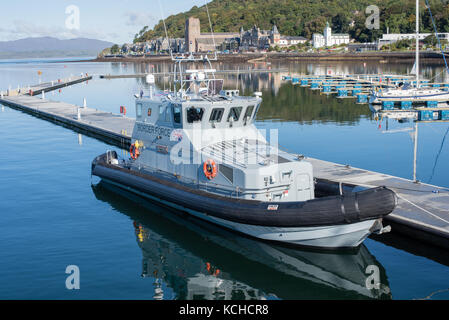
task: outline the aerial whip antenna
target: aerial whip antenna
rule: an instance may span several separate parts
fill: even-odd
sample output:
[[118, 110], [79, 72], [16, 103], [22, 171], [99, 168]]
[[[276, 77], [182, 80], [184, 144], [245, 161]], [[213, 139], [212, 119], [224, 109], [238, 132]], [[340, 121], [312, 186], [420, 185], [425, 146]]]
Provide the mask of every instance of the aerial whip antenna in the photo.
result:
[[173, 54], [172, 50], [168, 36], [168, 33], [165, 21], [162, 5], [160, 0], [158, 0], [161, 15], [164, 28], [167, 42], [168, 44], [170, 55], [173, 61]]
[[214, 47], [214, 55], [216, 61], [217, 59], [216, 42], [215, 43], [214, 33], [211, 20], [209, 11], [208, 7], [207, 0], [205, 0], [206, 12], [207, 10], [208, 19], [212, 36], [213, 43]]

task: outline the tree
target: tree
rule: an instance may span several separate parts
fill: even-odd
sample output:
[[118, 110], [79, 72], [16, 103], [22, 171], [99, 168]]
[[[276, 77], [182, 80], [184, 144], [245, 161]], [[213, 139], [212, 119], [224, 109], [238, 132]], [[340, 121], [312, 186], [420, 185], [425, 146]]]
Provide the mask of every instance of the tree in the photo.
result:
[[[338, 33], [348, 33], [358, 42], [371, 42], [379, 38], [385, 31], [388, 24], [390, 33], [413, 33], [415, 28], [415, 1], [405, 0], [323, 0], [319, 1], [301, 0], [212, 0], [208, 5], [214, 32], [238, 32], [242, 26], [246, 31], [255, 25], [268, 31], [275, 23], [280, 33], [285, 35], [302, 36], [310, 39], [315, 32], [322, 33], [326, 22], [330, 23], [333, 30]], [[169, 37], [184, 37], [185, 20], [189, 17], [197, 17], [201, 24], [201, 32], [210, 32], [209, 21], [205, 6], [195, 7], [188, 11], [167, 17], [165, 21]], [[441, 32], [449, 32], [449, 3], [445, 1], [431, 1], [431, 7], [437, 28]], [[143, 27], [136, 35], [134, 42], [140, 42], [160, 37], [165, 37], [165, 30], [162, 20], [151, 30], [147, 27]], [[377, 5], [380, 10], [380, 30], [370, 30], [364, 25], [367, 18], [365, 11], [368, 5]], [[421, 1], [421, 24], [420, 29], [424, 32], [432, 32], [433, 28], [429, 13]]]
[[426, 37], [423, 41], [424, 44], [428, 46], [432, 46], [433, 47], [437, 45], [438, 43], [437, 39], [435, 35], [430, 35]]
[[116, 54], [119, 53], [120, 49], [120, 47], [116, 44], [114, 44], [111, 48], [111, 52], [112, 54]]
[[332, 18], [332, 25], [336, 32], [341, 33], [347, 33], [349, 30], [349, 24], [350, 20], [349, 17], [342, 13], [338, 13], [337, 15]]

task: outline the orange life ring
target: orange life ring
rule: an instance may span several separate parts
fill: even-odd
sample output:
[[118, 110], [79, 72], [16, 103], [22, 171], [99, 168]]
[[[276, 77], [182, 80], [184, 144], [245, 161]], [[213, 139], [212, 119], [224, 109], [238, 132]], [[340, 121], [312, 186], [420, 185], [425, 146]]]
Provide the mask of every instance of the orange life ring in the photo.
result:
[[136, 148], [135, 144], [132, 144], [130, 148], [130, 155], [133, 160], [135, 160], [140, 156], [140, 152], [138, 148]]
[[205, 160], [203, 167], [203, 171], [207, 179], [211, 180], [215, 178], [217, 175], [218, 171], [217, 166], [214, 160], [210, 159], [209, 158], [206, 162]]

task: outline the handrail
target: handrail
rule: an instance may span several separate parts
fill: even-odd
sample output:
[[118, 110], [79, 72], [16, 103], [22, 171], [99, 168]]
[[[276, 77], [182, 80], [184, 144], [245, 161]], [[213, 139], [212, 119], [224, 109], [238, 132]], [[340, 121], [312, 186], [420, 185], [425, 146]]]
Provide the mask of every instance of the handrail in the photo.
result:
[[158, 173], [164, 176], [168, 176], [172, 177], [175, 176], [179, 180], [184, 183], [189, 184], [193, 184], [198, 186], [198, 188], [204, 187], [206, 190], [211, 187], [222, 191], [231, 192], [231, 195], [235, 193], [243, 195], [248, 194], [260, 194], [268, 192], [282, 191], [286, 188], [290, 186], [290, 184], [284, 184], [273, 187], [260, 188], [256, 189], [251, 188], [233, 187], [220, 184], [213, 182], [203, 183], [196, 180], [192, 178], [181, 176], [174, 174], [142, 164], [133, 164], [133, 167], [137, 168], [139, 171], [144, 170]]

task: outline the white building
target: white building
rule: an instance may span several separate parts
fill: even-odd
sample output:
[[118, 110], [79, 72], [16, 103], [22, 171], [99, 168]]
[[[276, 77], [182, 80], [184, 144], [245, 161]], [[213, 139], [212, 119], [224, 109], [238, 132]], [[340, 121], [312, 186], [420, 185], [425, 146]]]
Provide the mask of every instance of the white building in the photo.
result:
[[290, 46], [292, 45], [305, 44], [307, 41], [307, 39], [301, 36], [281, 36], [281, 40], [285, 42], [285, 44]]
[[320, 48], [325, 46], [325, 42], [324, 37], [322, 34], [314, 33], [316, 34], [313, 34], [312, 40], [314, 48]]
[[[379, 39], [379, 46], [381, 47], [388, 44], [394, 43], [401, 40], [412, 40], [416, 39], [416, 35], [415, 33], [405, 34], [391, 33], [393, 34], [386, 33], [388, 34], [383, 34], [381, 39]], [[449, 40], [449, 33], [439, 33], [438, 36], [440, 40]], [[423, 40], [427, 37], [433, 35], [432, 33], [420, 33], [419, 36], [419, 40]]]
[[349, 34], [332, 34], [332, 30], [330, 27], [328, 21], [325, 28], [324, 29], [324, 35], [318, 34], [317, 33], [313, 34], [313, 46], [316, 48], [327, 47], [337, 45], [345, 44], [349, 44], [350, 42], [350, 38]]

